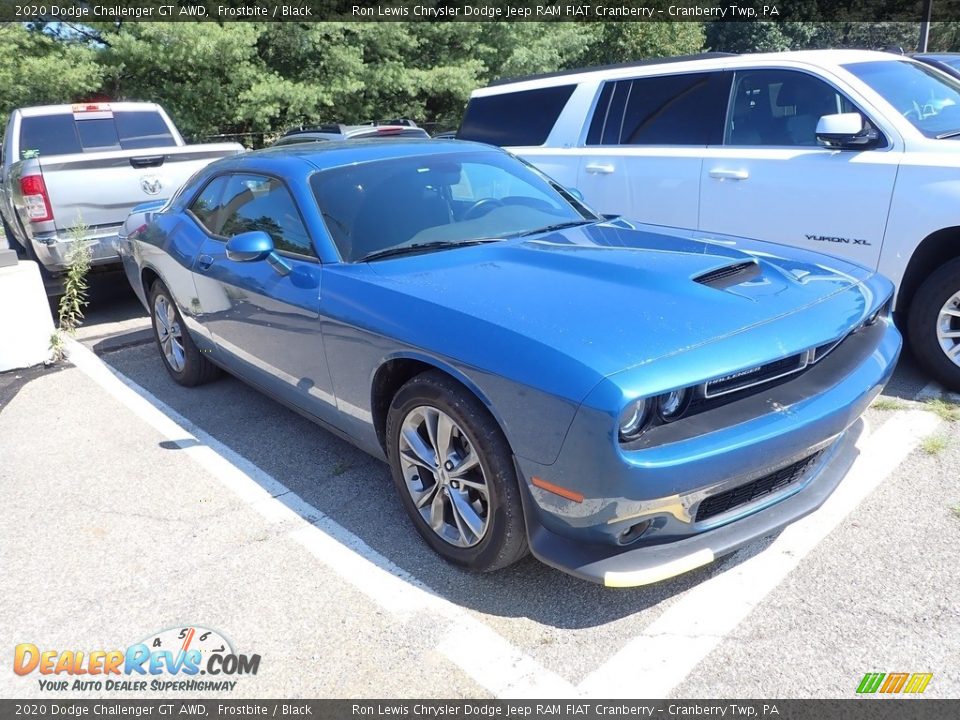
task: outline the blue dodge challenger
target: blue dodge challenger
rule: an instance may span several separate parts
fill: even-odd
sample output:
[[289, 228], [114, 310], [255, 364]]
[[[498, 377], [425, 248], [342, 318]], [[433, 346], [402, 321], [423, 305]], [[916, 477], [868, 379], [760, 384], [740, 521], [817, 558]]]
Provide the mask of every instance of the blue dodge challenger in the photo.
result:
[[269, 149], [214, 162], [191, 179], [172, 199], [135, 208], [117, 242], [130, 283], [150, 313], [162, 362], [174, 380], [189, 387], [211, 380], [223, 368], [389, 464], [402, 503], [422, 538], [445, 559], [482, 572], [505, 567], [528, 553], [570, 574], [611, 586], [642, 585], [692, 570], [816, 509], [840, 482], [854, 456], [859, 416], [890, 378], [902, 342], [889, 317], [892, 284], [873, 272], [843, 261], [754, 241], [644, 225], [598, 215], [548, 177], [499, 149], [461, 142], [392, 140]]

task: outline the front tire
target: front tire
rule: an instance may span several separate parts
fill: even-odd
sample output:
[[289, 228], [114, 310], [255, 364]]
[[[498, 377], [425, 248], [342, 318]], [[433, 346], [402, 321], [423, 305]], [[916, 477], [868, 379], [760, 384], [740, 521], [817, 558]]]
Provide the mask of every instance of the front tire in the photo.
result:
[[528, 551], [518, 484], [511, 451], [498, 425], [479, 400], [446, 375], [433, 371], [414, 377], [401, 388], [394, 398], [386, 418], [387, 453], [393, 479], [404, 507], [418, 532], [433, 550], [449, 561], [476, 571], [487, 572], [503, 568], [521, 559]]
[[213, 380], [219, 373], [218, 368], [205, 357], [193, 342], [183, 322], [182, 317], [169, 291], [162, 281], [157, 280], [151, 285], [150, 296], [151, 319], [156, 343], [164, 365], [171, 377], [179, 384], [189, 387], [197, 386]]
[[939, 268], [923, 283], [912, 300], [909, 313], [908, 332], [911, 348], [918, 361], [927, 372], [948, 389], [960, 392], [960, 258], [956, 258]]

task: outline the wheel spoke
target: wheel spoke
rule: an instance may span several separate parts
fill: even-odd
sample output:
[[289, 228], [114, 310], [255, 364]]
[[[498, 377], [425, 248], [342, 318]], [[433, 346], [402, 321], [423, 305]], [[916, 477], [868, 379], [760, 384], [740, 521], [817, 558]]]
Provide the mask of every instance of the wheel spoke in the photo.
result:
[[940, 333], [940, 337], [946, 339], [953, 339], [960, 338], [960, 331], [945, 331]]
[[943, 308], [942, 314], [953, 317], [960, 318], [960, 309]]
[[[484, 526], [484, 521], [476, 512], [472, 506], [461, 492], [455, 491], [450, 493], [455, 519], [461, 519], [470, 529], [476, 539], [482, 536]], [[459, 521], [457, 526], [460, 527]]]
[[430, 523], [433, 530], [438, 534], [443, 535], [444, 517], [444, 505], [445, 507], [444, 493], [441, 491], [435, 493], [431, 504]]
[[477, 454], [471, 450], [470, 454], [448, 473], [450, 477], [460, 479], [465, 474], [479, 465], [479, 458]]
[[411, 494], [418, 509], [422, 509], [433, 500], [440, 486], [438, 482], [433, 482], [433, 484], [428, 488], [424, 490], [417, 495], [418, 491], [411, 489]]
[[438, 413], [437, 419], [435, 445], [438, 460], [442, 463], [446, 462], [449, 458], [450, 450], [454, 427], [452, 420], [444, 413]]
[[407, 450], [401, 450], [401, 455], [413, 464], [421, 465], [431, 469], [435, 467], [436, 459], [436, 455], [434, 451], [425, 444], [421, 436], [414, 428], [406, 427], [402, 430], [402, 438], [407, 446]]
[[955, 360], [960, 359], [960, 343], [953, 345], [955, 346], [946, 352], [948, 356]]

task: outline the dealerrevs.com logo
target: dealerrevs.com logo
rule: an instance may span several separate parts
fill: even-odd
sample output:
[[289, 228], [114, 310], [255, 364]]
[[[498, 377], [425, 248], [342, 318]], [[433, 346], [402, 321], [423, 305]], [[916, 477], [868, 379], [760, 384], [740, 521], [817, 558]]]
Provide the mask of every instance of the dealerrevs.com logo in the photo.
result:
[[261, 658], [260, 654], [237, 654], [230, 641], [217, 631], [200, 626], [169, 629], [154, 633], [122, 650], [69, 650], [41, 649], [33, 643], [19, 643], [14, 650], [13, 670], [19, 676], [41, 675], [37, 679], [40, 689], [46, 691], [118, 691], [122, 692], [167, 691], [232, 691], [237, 684], [236, 676], [257, 675]]

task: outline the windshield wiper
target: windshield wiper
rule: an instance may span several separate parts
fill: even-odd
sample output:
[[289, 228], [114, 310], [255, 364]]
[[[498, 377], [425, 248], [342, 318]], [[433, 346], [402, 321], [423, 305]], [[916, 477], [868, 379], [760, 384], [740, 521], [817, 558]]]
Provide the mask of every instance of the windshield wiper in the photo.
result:
[[599, 220], [594, 220], [580, 219], [582, 220], [569, 221], [546, 226], [519, 233], [514, 237], [525, 237], [537, 234], [541, 234], [579, 226], [596, 223]]
[[502, 241], [504, 238], [480, 238], [466, 241], [437, 241], [400, 246], [373, 252], [362, 257], [358, 262], [364, 262], [420, 252], [463, 247]]
[[960, 129], [942, 133], [935, 136], [935, 139], [944, 139], [953, 137], [960, 136]]

